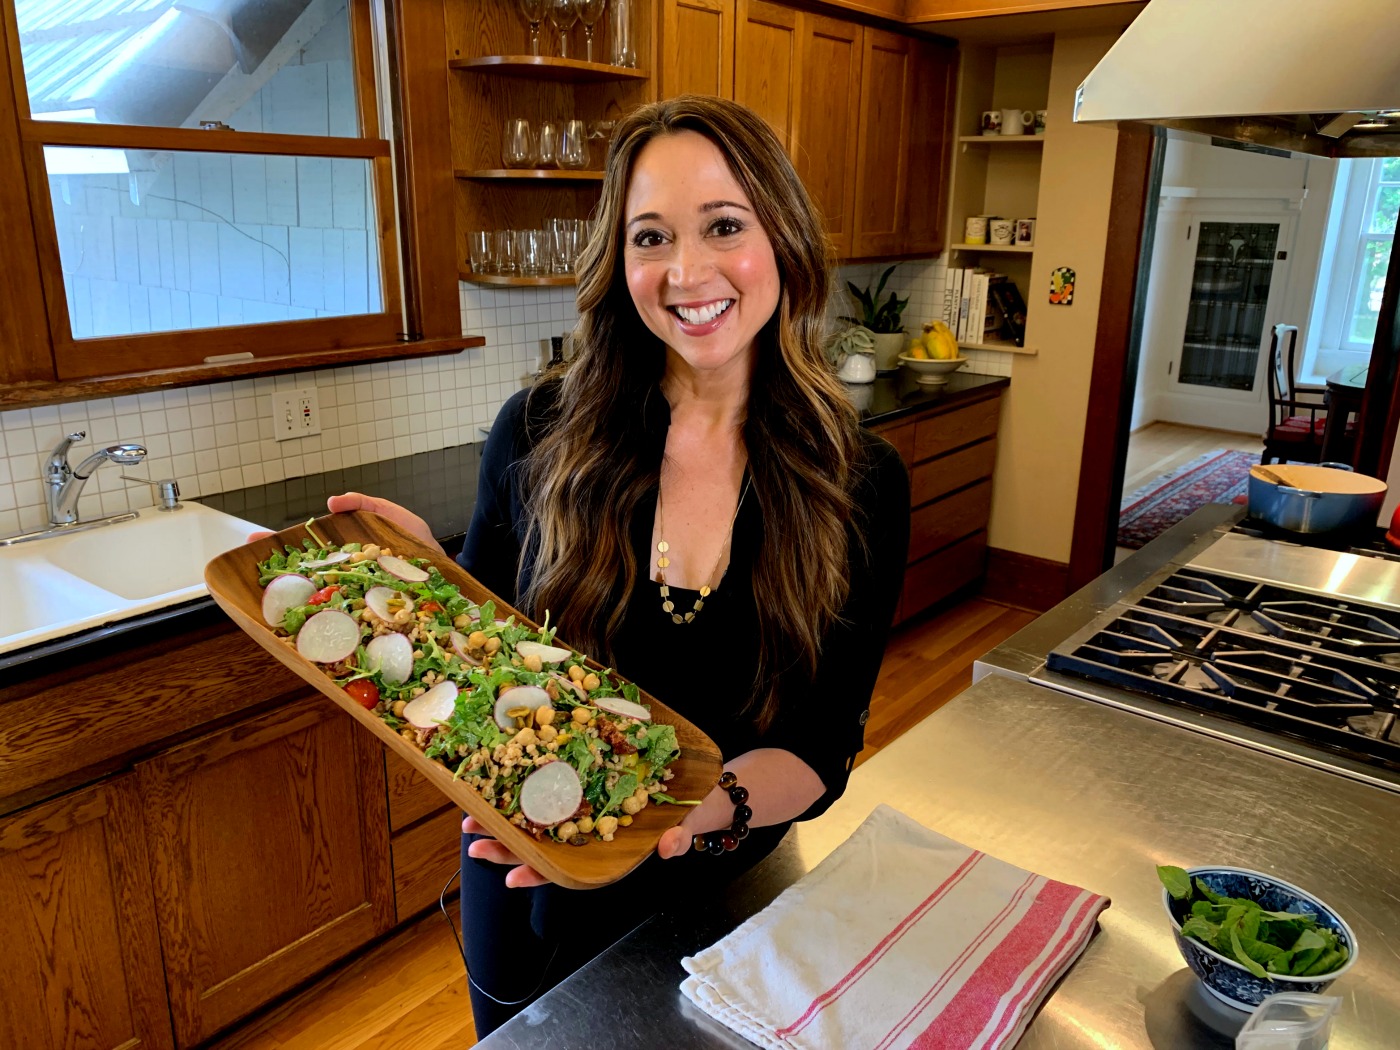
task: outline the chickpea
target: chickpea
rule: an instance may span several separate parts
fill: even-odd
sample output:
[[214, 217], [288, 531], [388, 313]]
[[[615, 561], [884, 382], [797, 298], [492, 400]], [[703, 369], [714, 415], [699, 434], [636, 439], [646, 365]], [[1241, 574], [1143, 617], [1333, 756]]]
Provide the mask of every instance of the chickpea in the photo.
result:
[[537, 739], [535, 729], [527, 727], [520, 730], [512, 740], [512, 744], [524, 747], [535, 743]]
[[622, 800], [621, 807], [624, 814], [631, 815], [638, 813], [645, 805], [645, 801], [638, 800], [635, 795]]
[[548, 705], [541, 705], [535, 712], [535, 722], [540, 726], [550, 726], [555, 719], [556, 713], [552, 707]]
[[523, 666], [526, 670], [534, 673], [538, 673], [542, 671], [542, 661], [539, 655], [535, 654], [531, 654], [523, 657]]
[[588, 723], [591, 717], [591, 711], [583, 707], [575, 707], [571, 716], [573, 722], [577, 725], [584, 725]]
[[588, 673], [581, 682], [585, 690], [590, 691], [599, 688], [600, 680], [596, 674]]
[[400, 736], [405, 739], [411, 741], [415, 740], [415, 731], [412, 729], [406, 727], [400, 730]]
[[397, 718], [401, 718], [407, 702], [401, 699], [394, 702], [391, 707], [392, 714]]
[[584, 816], [577, 821], [577, 826], [580, 833], [586, 834], [591, 833], [594, 829], [594, 822], [592, 816]]
[[499, 650], [501, 645], [501, 640], [497, 637], [491, 637], [486, 639], [484, 647], [484, 651], [489, 654], [493, 654]]
[[457, 616], [453, 619], [452, 624], [454, 628], [460, 630], [470, 626], [472, 622], [470, 616], [464, 613]]
[[595, 828], [598, 834], [607, 840], [615, 833], [619, 823], [618, 818], [611, 815], [599, 817], [595, 823]]
[[574, 665], [568, 668], [568, 675], [571, 680], [575, 682], [581, 682], [584, 678], [586, 673], [581, 665]]
[[481, 630], [475, 630], [468, 637], [467, 644], [470, 649], [484, 649], [487, 640], [486, 636]]
[[371, 543], [362, 548], [362, 552], [369, 558], [376, 558], [380, 556], [382, 552], [378, 545]]
[[566, 821], [555, 829], [555, 833], [557, 838], [562, 841], [567, 841], [579, 833], [578, 825], [572, 821]]
[[555, 742], [558, 736], [558, 731], [551, 725], [545, 725], [538, 728], [536, 732], [537, 738], [540, 742], [547, 744]]

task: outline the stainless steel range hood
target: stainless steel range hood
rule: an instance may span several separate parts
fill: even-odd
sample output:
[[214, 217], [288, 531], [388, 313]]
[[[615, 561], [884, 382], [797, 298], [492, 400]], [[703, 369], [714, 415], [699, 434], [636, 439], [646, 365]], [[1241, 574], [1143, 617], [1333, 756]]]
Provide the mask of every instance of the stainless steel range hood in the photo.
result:
[[1400, 7], [1395, 0], [1152, 0], [1077, 89], [1074, 116], [1075, 122], [1141, 121], [1230, 141], [1334, 157], [1400, 156]]

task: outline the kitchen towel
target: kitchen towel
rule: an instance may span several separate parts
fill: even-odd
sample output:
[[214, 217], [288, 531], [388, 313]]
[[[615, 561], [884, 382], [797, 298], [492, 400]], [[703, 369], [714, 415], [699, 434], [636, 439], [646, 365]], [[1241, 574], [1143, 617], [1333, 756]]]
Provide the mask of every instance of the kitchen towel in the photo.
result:
[[681, 962], [690, 975], [681, 985], [683, 993], [709, 1015], [761, 1047], [810, 1050], [965, 1050], [1010, 1046], [1020, 1037], [1043, 998], [1089, 942], [1108, 898], [1022, 870], [936, 834], [889, 806], [880, 805], [846, 841], [811, 872], [721, 941]]

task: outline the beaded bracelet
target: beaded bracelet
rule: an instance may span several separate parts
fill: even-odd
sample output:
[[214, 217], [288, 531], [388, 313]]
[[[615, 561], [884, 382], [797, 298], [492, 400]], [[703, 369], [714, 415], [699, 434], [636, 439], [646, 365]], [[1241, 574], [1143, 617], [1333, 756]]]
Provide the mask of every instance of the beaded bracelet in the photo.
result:
[[693, 839], [693, 849], [698, 852], [707, 852], [715, 856], [736, 849], [738, 845], [749, 833], [748, 821], [752, 818], [752, 809], [746, 804], [750, 793], [737, 783], [737, 777], [733, 772], [725, 771], [719, 779], [718, 786], [727, 791], [730, 799], [735, 805], [733, 820], [729, 829], [698, 834]]

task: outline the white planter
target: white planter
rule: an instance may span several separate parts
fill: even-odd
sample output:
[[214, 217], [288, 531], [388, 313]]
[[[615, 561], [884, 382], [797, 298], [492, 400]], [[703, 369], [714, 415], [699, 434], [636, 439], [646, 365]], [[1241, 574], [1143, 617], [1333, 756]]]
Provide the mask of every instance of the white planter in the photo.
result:
[[906, 335], [903, 331], [894, 333], [871, 333], [875, 346], [875, 363], [877, 370], [882, 373], [896, 371], [899, 367], [898, 356], [903, 352], [907, 339]]

